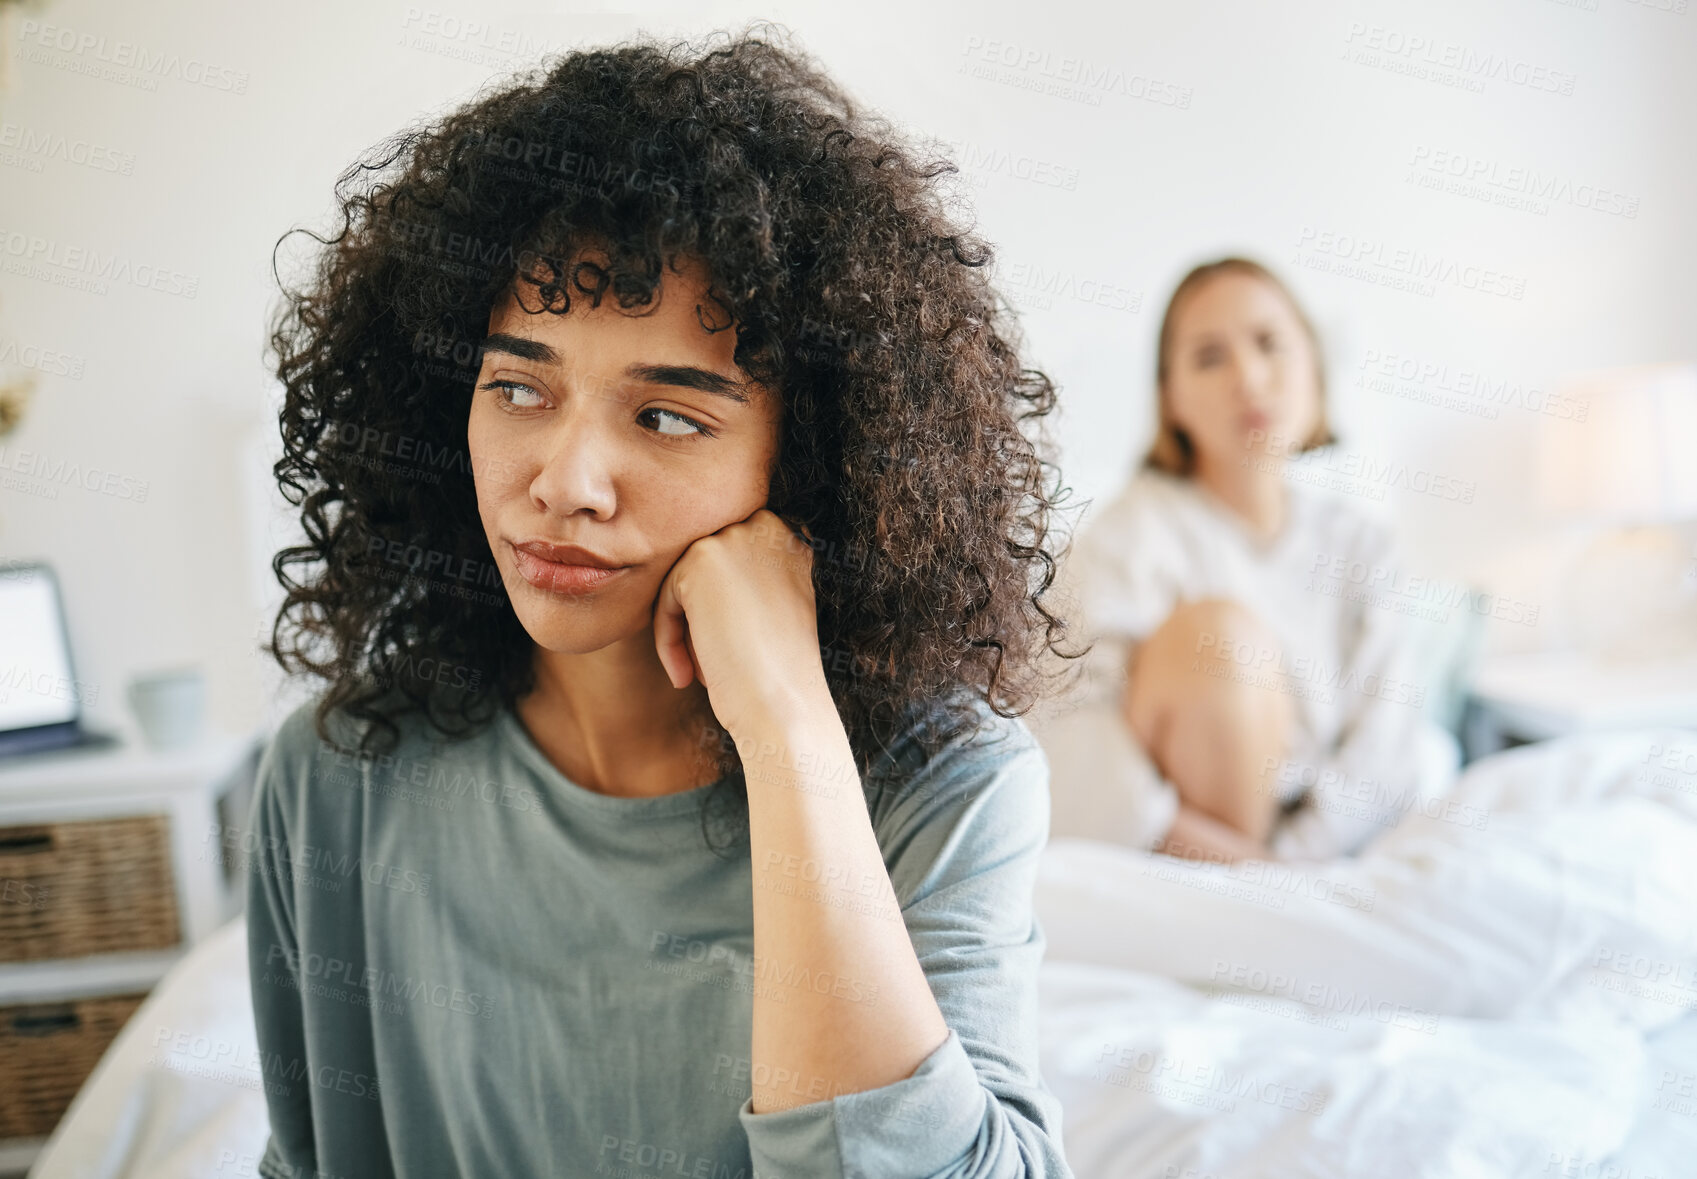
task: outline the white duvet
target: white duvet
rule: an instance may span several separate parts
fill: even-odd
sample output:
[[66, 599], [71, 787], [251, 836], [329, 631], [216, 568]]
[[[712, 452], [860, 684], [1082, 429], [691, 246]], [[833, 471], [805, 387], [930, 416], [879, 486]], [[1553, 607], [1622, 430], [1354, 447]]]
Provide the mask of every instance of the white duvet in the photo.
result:
[[[1043, 1074], [1063, 1102], [1065, 1150], [1080, 1179], [1324, 1176], [1544, 1176], [1553, 1179], [1673, 1179], [1697, 1174], [1697, 731], [1672, 731], [1565, 739], [1506, 753], [1471, 766], [1441, 812], [1410, 815], [1352, 862], [1201, 866], [1085, 840], [1055, 839], [1044, 853], [1036, 896], [1049, 947], [1041, 978]], [[170, 1179], [251, 1176], [267, 1130], [246, 980], [244, 922], [230, 923], [177, 965], [120, 1034], [30, 1173], [31, 1179]]]
[[1051, 842], [1040, 873], [1037, 903], [1050, 943], [1042, 981], [1044, 1076], [1063, 1101], [1066, 1153], [1080, 1177], [1367, 1176], [1573, 1176], [1648, 1179], [1697, 1176], [1697, 772], [1697, 731], [1576, 737], [1511, 751], [1470, 766], [1441, 810], [1408, 816], [1351, 862], [1202, 866], [1083, 839]]

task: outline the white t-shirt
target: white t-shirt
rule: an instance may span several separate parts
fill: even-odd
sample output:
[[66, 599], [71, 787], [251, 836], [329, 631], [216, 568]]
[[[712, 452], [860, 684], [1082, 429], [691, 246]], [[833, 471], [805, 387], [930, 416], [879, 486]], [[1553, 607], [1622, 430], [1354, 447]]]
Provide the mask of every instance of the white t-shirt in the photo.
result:
[[1085, 658], [1082, 691], [1034, 724], [1051, 758], [1052, 836], [1073, 835], [1152, 847], [1169, 829], [1179, 801], [1120, 717], [1127, 657], [1182, 601], [1228, 597], [1251, 609], [1278, 637], [1281, 651], [1232, 648], [1233, 671], [1293, 696], [1295, 717], [1287, 757], [1266, 776], [1283, 801], [1302, 804], [1277, 821], [1268, 843], [1281, 859], [1317, 859], [1352, 853], [1418, 803], [1446, 791], [1459, 761], [1455, 740], [1430, 717], [1421, 661], [1401, 616], [1391, 605], [1370, 602], [1351, 590], [1360, 583], [1360, 567], [1403, 568], [1391, 530], [1344, 501], [1287, 479], [1287, 517], [1280, 535], [1265, 541], [1204, 484], [1144, 467], [1113, 498], [1087, 514], [1063, 569], [1061, 594], [1094, 650]]

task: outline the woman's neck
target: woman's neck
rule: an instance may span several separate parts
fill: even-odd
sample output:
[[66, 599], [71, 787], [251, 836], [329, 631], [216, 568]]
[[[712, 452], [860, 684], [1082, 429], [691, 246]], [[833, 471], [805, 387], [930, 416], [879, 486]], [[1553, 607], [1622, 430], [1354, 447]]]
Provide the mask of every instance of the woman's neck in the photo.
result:
[[1252, 533], [1264, 540], [1271, 540], [1283, 532], [1288, 509], [1289, 490], [1283, 475], [1283, 460], [1271, 454], [1233, 463], [1208, 462], [1204, 456], [1199, 457], [1194, 477], [1241, 520]]
[[672, 686], [656, 653], [651, 628], [585, 655], [562, 653], [539, 647], [535, 649], [536, 687], [518, 702], [516, 711], [538, 747], [567, 778], [588, 790], [616, 796], [649, 797], [689, 790], [712, 781], [716, 744], [703, 741], [703, 730], [712, 733], [712, 716], [705, 688], [696, 680], [680, 691]]

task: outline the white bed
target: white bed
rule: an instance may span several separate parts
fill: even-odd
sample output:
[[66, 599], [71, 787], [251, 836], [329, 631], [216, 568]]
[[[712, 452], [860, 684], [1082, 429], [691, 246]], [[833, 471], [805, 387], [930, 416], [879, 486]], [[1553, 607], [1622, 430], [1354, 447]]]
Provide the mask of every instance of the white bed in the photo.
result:
[[1064, 1101], [1066, 1153], [1080, 1176], [1246, 1177], [1285, 1176], [1524, 1176], [1649, 1179], [1697, 1176], [1697, 776], [1668, 769], [1697, 761], [1697, 732], [1677, 730], [1571, 738], [1513, 750], [1469, 766], [1440, 816], [1410, 815], [1353, 861], [1299, 865], [1192, 865], [1081, 839], [1051, 842], [1038, 884], [1038, 908], [1050, 940], [1043, 983], [1044, 1076]]
[[[1697, 1175], [1697, 774], [1663, 766], [1670, 750], [1697, 750], [1697, 732], [1675, 730], [1567, 738], [1478, 761], [1457, 784], [1447, 816], [1411, 815], [1350, 862], [1235, 867], [1189, 864], [1091, 840], [1055, 839], [1045, 852], [1036, 899], [1050, 947], [1042, 976], [1044, 1076], [1063, 1102], [1066, 1153], [1080, 1179], [1230, 1179], [1241, 1176], [1515, 1176], [1658, 1179]], [[245, 976], [245, 926], [234, 921], [177, 965], [116, 1040], [30, 1173], [31, 1179], [174, 1179], [252, 1175], [267, 1125]]]

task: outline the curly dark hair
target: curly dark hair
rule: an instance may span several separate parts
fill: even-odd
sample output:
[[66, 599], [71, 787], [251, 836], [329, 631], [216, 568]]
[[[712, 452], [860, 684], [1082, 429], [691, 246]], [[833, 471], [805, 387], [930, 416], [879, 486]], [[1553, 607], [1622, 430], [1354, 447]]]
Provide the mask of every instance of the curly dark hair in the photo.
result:
[[[331, 681], [315, 713], [321, 740], [333, 709], [369, 721], [358, 752], [394, 746], [397, 716], [418, 710], [445, 736], [469, 734], [533, 689], [533, 647], [501, 585], [478, 511], [466, 442], [469, 405], [492, 305], [523, 282], [536, 288], [523, 301], [563, 315], [576, 297], [642, 308], [658, 287], [663, 259], [703, 258], [715, 300], [737, 332], [735, 362], [782, 397], [782, 441], [766, 507], [811, 532], [823, 666], [862, 775], [910, 722], [929, 751], [988, 722], [983, 706], [1006, 718], [1033, 708], [1048, 684], [1068, 624], [1042, 600], [1056, 577], [1051, 515], [1070, 493], [1025, 426], [1055, 407], [1054, 382], [1020, 363], [1018, 326], [989, 281], [990, 247], [955, 222], [937, 180], [957, 167], [905, 145], [884, 118], [862, 112], [781, 27], [758, 21], [740, 34], [715, 33], [702, 46], [637, 39], [544, 62], [444, 116], [396, 134], [344, 171], [335, 187], [341, 225], [329, 238], [298, 228], [314, 242], [307, 282], [284, 290], [271, 341], [286, 394], [280, 424], [286, 453], [273, 467], [286, 499], [300, 508], [307, 543], [278, 552], [272, 566], [287, 593], [264, 649], [290, 674], [305, 670]], [[720, 731], [712, 759], [730, 783], [741, 779], [735, 749]], [[611, 264], [567, 263], [592, 243]]]

